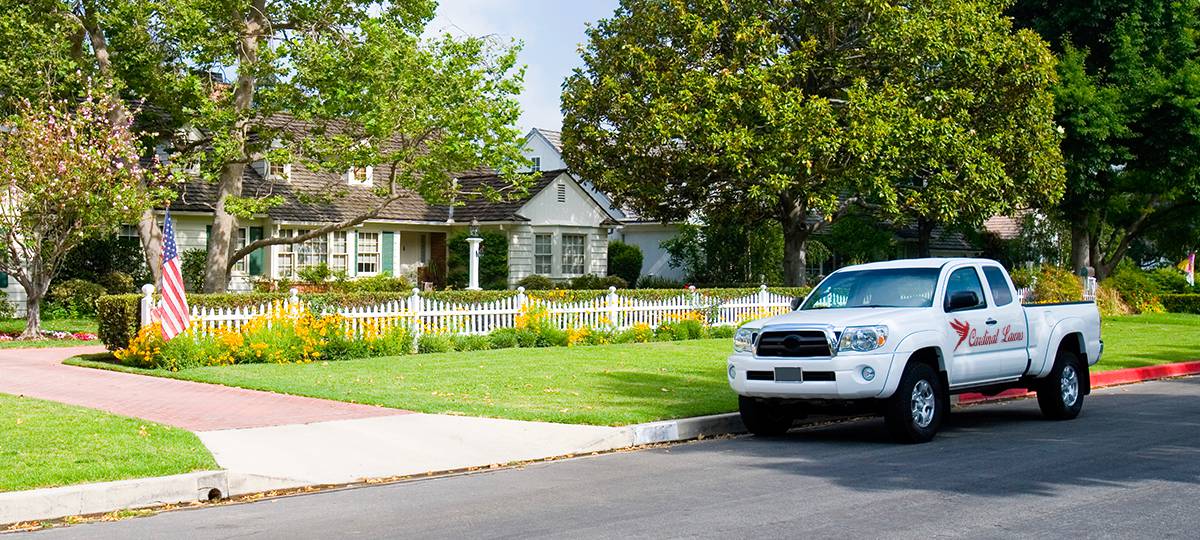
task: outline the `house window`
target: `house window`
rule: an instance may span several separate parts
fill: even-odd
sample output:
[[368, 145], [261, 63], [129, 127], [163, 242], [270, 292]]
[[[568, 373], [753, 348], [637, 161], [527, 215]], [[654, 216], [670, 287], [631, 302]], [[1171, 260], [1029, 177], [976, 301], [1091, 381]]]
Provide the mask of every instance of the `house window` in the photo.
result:
[[128, 225], [122, 224], [118, 234], [118, 238], [123, 239], [135, 239], [139, 238], [137, 225]]
[[344, 231], [337, 231], [332, 234], [333, 238], [330, 254], [330, 267], [333, 272], [348, 272], [348, 232]]
[[562, 237], [562, 273], [569, 275], [580, 275], [584, 273], [585, 251], [585, 245], [586, 235], [564, 234]]
[[371, 166], [354, 166], [347, 172], [348, 182], [351, 185], [359, 185], [368, 186], [372, 185], [372, 181], [373, 171]]
[[536, 274], [547, 275], [552, 273], [552, 234], [535, 234], [534, 241], [534, 251], [535, 267], [534, 271]]
[[[247, 244], [247, 228], [238, 228], [235, 233], [233, 252], [244, 248]], [[244, 257], [235, 263], [232, 270], [235, 272], [245, 273], [247, 270], [247, 261], [249, 257]]]
[[[275, 259], [279, 269], [279, 275], [283, 277], [290, 277], [307, 268], [317, 266], [328, 261], [328, 235], [321, 235], [300, 243], [281, 244]], [[304, 229], [280, 229], [280, 238], [292, 238], [306, 234], [311, 231]]]
[[532, 165], [531, 171], [536, 172], [541, 171], [541, 162], [540, 157], [531, 157]]
[[357, 251], [357, 272], [361, 274], [364, 273], [377, 273], [379, 270], [380, 252], [379, 233], [369, 232], [358, 232]]
[[268, 177], [272, 179], [286, 181], [290, 180], [290, 164], [282, 163], [268, 162]]
[[[280, 244], [276, 253], [276, 264], [279, 277], [289, 277], [293, 275], [294, 269], [294, 244]], [[283, 229], [278, 232], [281, 238], [289, 238], [294, 236], [296, 231], [289, 229]]]

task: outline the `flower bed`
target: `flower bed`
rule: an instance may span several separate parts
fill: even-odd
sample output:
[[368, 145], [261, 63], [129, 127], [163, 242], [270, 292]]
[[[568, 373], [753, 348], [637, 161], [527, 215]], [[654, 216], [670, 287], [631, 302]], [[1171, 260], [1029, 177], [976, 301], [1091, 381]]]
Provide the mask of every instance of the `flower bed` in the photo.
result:
[[[81, 332], [49, 331], [43, 331], [42, 335], [45, 339], [58, 340], [94, 341], [99, 339], [96, 334]], [[0, 342], [16, 341], [20, 336], [21, 332], [0, 332]]]
[[315, 361], [457, 351], [468, 351], [524, 347], [572, 346], [732, 337], [733, 326], [706, 326], [704, 313], [692, 312], [677, 316], [655, 327], [640, 323], [629, 328], [570, 326], [563, 330], [553, 324], [544, 305], [534, 301], [518, 315], [515, 328], [498, 328], [487, 334], [477, 335], [455, 334], [444, 328], [425, 328], [415, 339], [409, 328], [398, 320], [368, 319], [353, 325], [342, 315], [315, 313], [302, 303], [255, 318], [237, 330], [219, 329], [211, 334], [190, 330], [169, 341], [162, 340], [162, 327], [157, 323], [142, 328], [126, 347], [115, 351], [115, 357], [125, 365], [174, 371], [195, 367], [255, 363], [305, 363]]

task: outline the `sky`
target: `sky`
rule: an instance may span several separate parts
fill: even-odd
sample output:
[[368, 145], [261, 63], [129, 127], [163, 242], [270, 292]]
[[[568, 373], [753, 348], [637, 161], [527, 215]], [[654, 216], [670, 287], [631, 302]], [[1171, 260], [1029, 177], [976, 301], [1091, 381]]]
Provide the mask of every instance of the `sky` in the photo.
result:
[[558, 130], [561, 126], [560, 98], [562, 81], [581, 63], [577, 48], [586, 41], [586, 24], [611, 16], [619, 0], [440, 0], [437, 15], [427, 28], [427, 32], [448, 32], [455, 35], [494, 36], [506, 42], [511, 39], [523, 42], [518, 62], [526, 66], [523, 92], [519, 99], [523, 110], [517, 125], [523, 129], [540, 128]]

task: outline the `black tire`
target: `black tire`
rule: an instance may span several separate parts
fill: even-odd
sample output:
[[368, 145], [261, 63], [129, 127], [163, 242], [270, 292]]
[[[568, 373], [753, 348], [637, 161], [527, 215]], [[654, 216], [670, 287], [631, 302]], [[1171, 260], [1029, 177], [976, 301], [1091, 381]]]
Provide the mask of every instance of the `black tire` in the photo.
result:
[[772, 400], [739, 396], [739, 412], [746, 429], [753, 435], [766, 437], [783, 435], [794, 425], [795, 417], [788, 407]]
[[[886, 424], [897, 441], [910, 444], [928, 442], [934, 438], [948, 410], [948, 395], [937, 372], [927, 364], [916, 362], [908, 364], [894, 394], [887, 400], [884, 413]], [[914, 408], [914, 402], [919, 403]]]
[[1087, 369], [1073, 351], [1063, 349], [1058, 352], [1054, 366], [1045, 380], [1036, 390], [1039, 407], [1046, 418], [1054, 420], [1068, 420], [1076, 418], [1081, 411], [1085, 393], [1083, 387], [1084, 373]]

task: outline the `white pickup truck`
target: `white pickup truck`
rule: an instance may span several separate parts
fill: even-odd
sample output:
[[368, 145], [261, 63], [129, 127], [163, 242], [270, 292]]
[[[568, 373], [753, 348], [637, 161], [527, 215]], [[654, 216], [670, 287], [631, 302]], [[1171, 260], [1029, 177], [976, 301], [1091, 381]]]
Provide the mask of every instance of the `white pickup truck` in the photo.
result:
[[1090, 387], [1088, 367], [1098, 361], [1103, 350], [1098, 309], [1093, 301], [1022, 306], [1006, 271], [995, 260], [959, 258], [932, 258], [891, 261], [846, 267], [828, 275], [792, 312], [747, 323], [735, 332], [733, 353], [728, 359], [728, 382], [739, 396], [740, 414], [748, 430], [757, 435], [777, 435], [787, 431], [795, 420], [813, 412], [882, 413], [890, 430], [903, 442], [926, 442], [934, 437], [950, 407], [949, 395], [966, 392], [993, 394], [1009, 388], [1034, 389], [1044, 415], [1058, 420], [1077, 417]]

